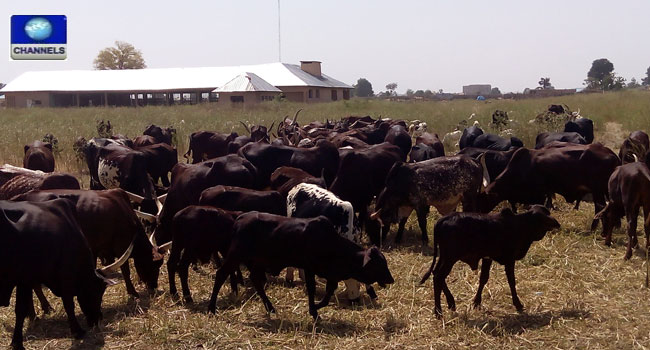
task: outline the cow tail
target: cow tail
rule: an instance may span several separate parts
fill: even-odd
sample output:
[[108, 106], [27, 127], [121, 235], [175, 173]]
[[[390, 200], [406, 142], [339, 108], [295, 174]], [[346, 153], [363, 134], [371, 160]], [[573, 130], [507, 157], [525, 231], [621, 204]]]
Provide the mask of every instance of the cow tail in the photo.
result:
[[190, 163], [190, 156], [192, 152], [192, 138], [190, 134], [189, 138], [188, 147], [188, 151], [182, 156], [187, 159], [187, 163]]
[[437, 257], [438, 250], [438, 246], [436, 243], [436, 235], [434, 231], [433, 240], [433, 245], [434, 251], [433, 256], [433, 260], [431, 264], [429, 269], [427, 271], [422, 277], [419, 283], [422, 284], [431, 276], [432, 272], [433, 272]]

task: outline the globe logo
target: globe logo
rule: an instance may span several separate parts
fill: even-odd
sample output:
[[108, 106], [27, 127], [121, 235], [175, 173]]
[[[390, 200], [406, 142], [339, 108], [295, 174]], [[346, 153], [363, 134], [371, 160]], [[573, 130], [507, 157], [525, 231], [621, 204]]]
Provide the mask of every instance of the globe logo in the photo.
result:
[[26, 24], [24, 28], [26, 34], [32, 39], [36, 41], [41, 41], [46, 39], [50, 37], [52, 33], [52, 26], [50, 22], [46, 19], [41, 17], [36, 17], [29, 20]]

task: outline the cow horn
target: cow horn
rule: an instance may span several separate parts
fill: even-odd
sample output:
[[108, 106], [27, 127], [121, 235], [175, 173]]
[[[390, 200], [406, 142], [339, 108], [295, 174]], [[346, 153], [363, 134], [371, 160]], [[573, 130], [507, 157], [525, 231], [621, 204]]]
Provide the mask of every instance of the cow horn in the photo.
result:
[[157, 209], [157, 211], [156, 216], [160, 215], [161, 212], [163, 207], [162, 203], [159, 201], [158, 197], [155, 197], [155, 202]]
[[634, 159], [634, 162], [638, 162], [639, 161], [637, 155], [633, 153], [632, 155]]
[[155, 228], [154, 230], [150, 237], [149, 236], [149, 240], [152, 245], [152, 246], [156, 247], [156, 242], [155, 238], [156, 230]]
[[167, 196], [167, 193], [157, 197], [158, 201], [163, 204], [164, 204]]
[[158, 247], [158, 251], [162, 254], [163, 254], [169, 250], [170, 250], [172, 245], [172, 241], [170, 241]]
[[481, 165], [482, 169], [483, 176], [482, 183], [482, 188], [487, 188], [490, 182], [489, 172], [488, 172], [485, 160], [485, 153], [482, 153], [479, 157], [479, 161]]
[[301, 108], [302, 109], [298, 109], [293, 119], [291, 125], [292, 123], [292, 125], [296, 123], [297, 118], [299, 114], [303, 109]]
[[125, 252], [119, 259], [111, 264], [100, 269], [99, 270], [99, 271], [102, 275], [107, 276], [111, 274], [116, 273], [119, 268], [126, 263], [132, 252], [134, 245], [135, 237]]
[[144, 199], [144, 197], [143, 197], [127, 191], [125, 191], [130, 200], [131, 201], [135, 203], [140, 204]]
[[241, 121], [239, 122], [244, 126], [245, 130], [249, 133], [250, 136], [251, 132], [249, 128], [246, 124]]
[[272, 130], [270, 131], [274, 130], [272, 129], [275, 123], [275, 121], [273, 121], [271, 125], [267, 130]]
[[153, 224], [157, 223], [157, 219], [155, 215], [153, 215], [139, 211], [134, 209], [134, 211], [137, 217]]

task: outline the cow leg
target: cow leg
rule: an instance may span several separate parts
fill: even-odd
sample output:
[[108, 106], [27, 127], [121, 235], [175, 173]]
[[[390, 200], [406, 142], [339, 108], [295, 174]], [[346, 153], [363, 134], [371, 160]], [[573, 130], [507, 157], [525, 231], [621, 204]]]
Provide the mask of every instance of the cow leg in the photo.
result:
[[191, 261], [188, 254], [183, 254], [178, 264], [178, 272], [182, 290], [183, 294], [184, 301], [187, 303], [193, 303], [193, 301], [189, 287], [188, 280], [189, 272], [189, 268]]
[[407, 223], [408, 217], [404, 218], [402, 218], [399, 222], [398, 229], [395, 238], [395, 243], [401, 243], [406, 223]]
[[293, 267], [287, 267], [286, 270], [285, 277], [285, 281], [288, 285], [293, 286], [294, 284], [294, 278], [295, 272]]
[[547, 195], [545, 206], [550, 210], [554, 210], [555, 208], [553, 206], [553, 199], [554, 195], [553, 194], [551, 195]]
[[357, 280], [353, 279], [348, 279], [344, 281], [344, 283], [346, 287], [346, 292], [349, 300], [353, 303], [358, 303], [360, 299], [360, 284]]
[[483, 258], [482, 260], [480, 278], [476, 296], [475, 296], [473, 304], [474, 308], [480, 308], [482, 299], [482, 293], [483, 289], [489, 278], [490, 268], [491, 268], [492, 260], [488, 258]]
[[13, 349], [24, 349], [23, 344], [23, 331], [24, 319], [28, 316], [29, 312], [30, 304], [32, 304], [32, 308], [33, 310], [32, 289], [25, 286], [18, 285], [16, 289], [15, 321], [15, 326], [11, 344]]
[[643, 210], [644, 216], [644, 228], [646, 243], [646, 249], [647, 251], [650, 247], [650, 223], [649, 218], [650, 212], [650, 207], [648, 207], [644, 206]]
[[[448, 275], [451, 271], [453, 265], [446, 262], [442, 259], [440, 259], [434, 268], [433, 275], [434, 275], [433, 279], [434, 281], [433, 285], [434, 289], [434, 300], [435, 306], [434, 310], [437, 318], [442, 318], [441, 298], [441, 294], [445, 289], [449, 291], [445, 280]], [[445, 292], [448, 304], [456, 305], [450, 292], [448, 296], [446, 291]]]
[[65, 312], [66, 312], [70, 328], [73, 336], [77, 339], [81, 339], [85, 334], [85, 332], [80, 326], [75, 315], [75, 311], [74, 300], [73, 296], [69, 295], [62, 296], [62, 300]]
[[428, 244], [429, 238], [428, 239], [427, 228], [427, 216], [429, 212], [429, 207], [428, 205], [424, 205], [417, 208], [416, 207], [416, 212], [418, 220], [418, 223], [421, 230], [421, 236], [423, 244]]
[[168, 174], [163, 174], [160, 179], [163, 186], [163, 187], [168, 188], [170, 186], [170, 182], [168, 176]]
[[[322, 300], [316, 306], [316, 310], [320, 309], [327, 306], [329, 303], [338, 285], [338, 282], [330, 280], [328, 280], [326, 284], [326, 292]], [[357, 283], [357, 289], [358, 287], [358, 281]]]
[[308, 297], [309, 313], [315, 320], [318, 316], [317, 308], [314, 301], [316, 284], [315, 280], [315, 276], [313, 272], [308, 269], [305, 273], [305, 283]]
[[633, 208], [629, 208], [626, 211], [626, 215], [628, 227], [627, 233], [628, 235], [628, 241], [626, 253], [624, 259], [627, 260], [631, 258], [632, 254], [632, 248], [638, 246], [638, 242], [636, 230], [637, 228], [637, 219], [640, 207], [636, 206]]
[[366, 284], [365, 287], [366, 287], [366, 291], [370, 298], [373, 299], [377, 299], [377, 295], [374, 289], [371, 284]]
[[[594, 192], [592, 195], [594, 204], [595, 210], [594, 216], [598, 213], [603, 209], [604, 209], [606, 201], [605, 202], [605, 197], [603, 194]], [[592, 232], [596, 230], [598, 226], [598, 221], [599, 220], [595, 219], [592, 221], [591, 230]], [[602, 220], [604, 225], [605, 221], [604, 217]]]
[[513, 261], [505, 264], [505, 271], [508, 282], [511, 292], [513, 304], [518, 312], [523, 312], [523, 306], [520, 300], [517, 295], [516, 288], [515, 276], [514, 272], [515, 262]]
[[44, 314], [49, 314], [51, 307], [48, 301], [44, 295], [43, 290], [41, 285], [38, 286], [34, 288], [34, 292], [36, 295], [41, 305]]
[[170, 295], [175, 296], [177, 295], [177, 290], [175, 278], [176, 272], [178, 267], [178, 263], [180, 259], [181, 249], [176, 248], [173, 244], [167, 263], [168, 277], [170, 289], [169, 288]]
[[275, 309], [266, 294], [264, 289], [266, 281], [266, 275], [264, 269], [259, 268], [250, 266], [249, 268], [250, 272], [250, 278], [252, 282], [257, 293], [261, 299], [265, 307], [267, 312], [272, 313], [276, 313]]
[[216, 271], [215, 281], [208, 306], [208, 312], [215, 313], [216, 311], [217, 296], [223, 284], [230, 274], [239, 266], [239, 262], [234, 259], [230, 259], [226, 258], [224, 263], [222, 267]]
[[130, 276], [130, 272], [129, 261], [127, 260], [125, 264], [123, 264], [120, 268], [123, 276], [127, 291], [127, 293], [131, 295], [136, 298], [139, 298], [139, 295], [135, 289], [134, 285], [132, 283]]
[[517, 211], [517, 206], [516, 202], [513, 201], [509, 201], [509, 203], [514, 214], [515, 213], [516, 215]]

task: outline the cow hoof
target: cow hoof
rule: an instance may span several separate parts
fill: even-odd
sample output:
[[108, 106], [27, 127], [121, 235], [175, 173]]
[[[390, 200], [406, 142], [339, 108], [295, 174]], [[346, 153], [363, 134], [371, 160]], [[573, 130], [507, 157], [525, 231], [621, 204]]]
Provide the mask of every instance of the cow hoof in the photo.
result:
[[356, 305], [360, 303], [360, 297], [356, 297], [358, 298], [354, 298], [349, 300], [352, 305]]
[[375, 289], [371, 289], [367, 290], [367, 293], [372, 300], [374, 300], [378, 298], [378, 297], [375, 291], [373, 290]]
[[74, 338], [77, 339], [83, 339], [86, 333], [85, 331], [80, 329], [74, 332], [73, 333]]
[[515, 307], [518, 313], [522, 314], [523, 312], [524, 314], [524, 309], [523, 305], [519, 304], [521, 305], [515, 305]]
[[184, 302], [188, 304], [192, 304], [193, 302], [193, 298], [191, 296], [188, 296], [184, 297]]
[[474, 301], [473, 306], [474, 309], [480, 310], [481, 308], [481, 301]]
[[207, 312], [210, 314], [216, 314], [216, 305], [209, 305], [208, 308]]
[[24, 346], [21, 344], [16, 344], [12, 342], [11, 345], [12, 350], [25, 350]]

